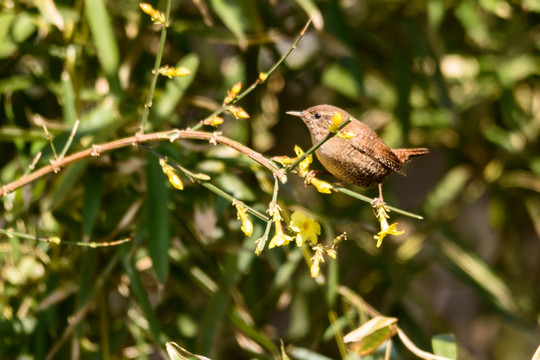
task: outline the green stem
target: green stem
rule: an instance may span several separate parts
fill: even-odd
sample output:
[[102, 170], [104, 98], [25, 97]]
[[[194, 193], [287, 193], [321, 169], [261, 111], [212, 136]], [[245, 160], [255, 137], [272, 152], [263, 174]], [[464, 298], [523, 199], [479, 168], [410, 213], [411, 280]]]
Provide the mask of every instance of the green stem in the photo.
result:
[[337, 316], [334, 310], [330, 310], [328, 314], [329, 319], [332, 327], [333, 327], [334, 331], [334, 335], [337, 343], [340, 354], [342, 359], [345, 359], [347, 356], [347, 349], [345, 344], [343, 340], [343, 334], [337, 322]]
[[[190, 178], [192, 181], [196, 182], [209, 190], [213, 192], [217, 195], [233, 203], [237, 201], [234, 197], [212, 184], [200, 179], [201, 177], [173, 161], [150, 147], [145, 145], [140, 146], [150, 151], [154, 155], [159, 158], [164, 160], [170, 165], [174, 168], [180, 171]], [[245, 204], [244, 205], [248, 212], [255, 216], [264, 221], [268, 221], [271, 219], [269, 217], [261, 213], [255, 209]]]
[[[350, 190], [340, 186], [334, 186], [335, 189], [340, 192], [360, 200], [370, 203], [374, 200], [373, 199]], [[420, 215], [415, 214], [392, 206], [386, 205], [385, 206], [385, 207], [392, 211], [393, 211], [402, 215], [421, 220], [424, 218]]]
[[140, 125], [140, 133], [144, 133], [146, 126], [148, 118], [150, 107], [152, 106], [153, 98], [158, 76], [159, 76], [159, 70], [160, 66], [165, 43], [170, 12], [171, 6], [171, 0], [167, 0], [165, 15], [165, 22], [162, 26], [160, 41], [157, 53], [153, 71], [153, 76], [151, 82], [149, 93], [145, 105], [143, 114]]
[[[224, 105], [217, 110], [205, 119], [211, 119], [214, 117], [219, 115], [229, 109], [233, 105], [242, 99], [255, 89], [259, 84], [264, 82], [258, 78], [253, 84], [247, 88], [236, 97], [228, 104]], [[290, 54], [296, 47], [301, 38], [303, 37], [307, 29], [311, 23], [311, 19], [309, 19], [295, 40], [286, 52], [282, 56], [266, 73], [267, 77], [271, 75], [283, 62]], [[191, 130], [195, 131], [199, 129], [203, 126], [204, 120], [202, 120], [199, 124], [195, 125]]]

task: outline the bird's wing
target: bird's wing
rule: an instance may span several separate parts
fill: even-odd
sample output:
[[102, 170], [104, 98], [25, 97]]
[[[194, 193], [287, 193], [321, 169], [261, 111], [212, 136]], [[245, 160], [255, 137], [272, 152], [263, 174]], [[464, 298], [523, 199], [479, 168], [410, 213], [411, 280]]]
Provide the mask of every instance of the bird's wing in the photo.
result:
[[355, 136], [346, 141], [356, 150], [374, 159], [386, 167], [398, 173], [403, 173], [403, 164], [399, 159], [386, 144], [380, 140], [377, 134], [363, 123], [357, 123], [352, 128], [345, 127], [344, 130], [353, 132]]

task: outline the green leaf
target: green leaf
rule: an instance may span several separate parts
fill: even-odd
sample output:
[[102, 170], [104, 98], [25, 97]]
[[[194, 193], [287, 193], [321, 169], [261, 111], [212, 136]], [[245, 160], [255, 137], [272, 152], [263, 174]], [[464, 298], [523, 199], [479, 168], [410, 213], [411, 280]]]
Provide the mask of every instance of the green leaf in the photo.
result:
[[385, 341], [395, 335], [397, 330], [395, 324], [397, 322], [397, 318], [378, 316], [368, 321], [358, 328], [347, 334], [343, 339], [345, 343], [352, 343], [349, 345], [354, 352], [362, 356], [371, 354]]
[[148, 217], [148, 232], [147, 245], [157, 279], [163, 285], [167, 279], [169, 266], [168, 257], [168, 253], [170, 242], [170, 221], [167, 207], [169, 196], [168, 188], [166, 187], [168, 182], [156, 157], [148, 152], [147, 159], [146, 175], [147, 177], [147, 195]]
[[246, 31], [247, 27], [246, 25], [247, 13], [245, 7], [245, 2], [232, 0], [210, 0], [211, 5], [216, 13], [220, 18], [228, 29], [235, 35], [238, 40], [238, 44], [241, 49], [247, 47]]
[[468, 277], [477, 285], [489, 294], [496, 305], [508, 313], [514, 313], [519, 309], [509, 288], [503, 279], [496, 274], [484, 261], [471, 251], [463, 248], [458, 245], [453, 241], [449, 239], [443, 239], [440, 243], [443, 254], [463, 272]]
[[85, 0], [85, 11], [95, 45], [97, 50], [97, 54], [99, 61], [109, 80], [112, 91], [119, 90], [114, 88], [119, 84], [118, 76], [119, 60], [119, 53], [118, 48], [112, 27], [111, 21], [103, 0]]
[[0, 14], [0, 44], [6, 42], [8, 37], [9, 36], [7, 36], [9, 32], [13, 21], [15, 20], [16, 16], [13, 12], [10, 12], [6, 10], [3, 10]]
[[318, 30], [322, 30], [324, 26], [324, 23], [322, 15], [320, 11], [312, 0], [295, 0], [295, 1], [308, 15], [311, 19], [315, 28]]
[[91, 236], [98, 213], [102, 194], [102, 178], [101, 173], [98, 169], [89, 168], [85, 177], [85, 188], [83, 204], [83, 231], [84, 235], [89, 237]]
[[216, 185], [225, 191], [230, 194], [235, 198], [239, 200], [246, 201], [254, 201], [255, 197], [251, 188], [244, 183], [239, 177], [230, 173], [223, 173], [215, 178], [216, 182]]
[[433, 349], [435, 355], [443, 356], [453, 360], [457, 359], [457, 346], [455, 338], [452, 334], [441, 334], [434, 336], [431, 340]]
[[61, 76], [61, 87], [62, 97], [60, 98], [62, 102], [62, 107], [63, 119], [64, 123], [70, 125], [74, 125], [77, 117], [75, 101], [75, 95], [72, 80], [69, 72], [64, 70]]
[[323, 355], [322, 355], [306, 348], [298, 347], [293, 347], [289, 352], [289, 354], [293, 359], [298, 360], [330, 360], [333, 359]]
[[539, 345], [535, 352], [531, 360], [540, 360], [540, 347]]
[[344, 67], [338, 64], [334, 64], [326, 67], [322, 75], [322, 81], [324, 85], [334, 90], [339, 93], [352, 99], [358, 99], [361, 95], [361, 88], [355, 80], [354, 76]]
[[35, 3], [41, 14], [45, 19], [56, 26], [59, 30], [64, 31], [64, 20], [62, 16], [58, 10], [53, 0], [35, 0]]
[[11, 76], [10, 78], [4, 79], [0, 81], [0, 94], [3, 94], [27, 89], [33, 85], [33, 82], [30, 76]]
[[463, 164], [455, 167], [448, 171], [444, 177], [429, 194], [424, 205], [425, 209], [425, 213], [432, 217], [436, 217], [442, 207], [448, 204], [460, 194], [472, 175], [472, 170], [468, 165]]
[[194, 354], [181, 347], [174, 342], [166, 342], [166, 349], [169, 356], [170, 360], [211, 360], [211, 359], [203, 356]]
[[144, 314], [144, 317], [148, 324], [149, 329], [156, 341], [160, 339], [161, 333], [158, 319], [148, 297], [148, 294], [144, 286], [139, 273], [133, 263], [133, 259], [129, 251], [129, 245], [126, 244], [119, 247], [119, 251], [121, 254], [123, 267], [129, 278], [129, 286], [135, 297], [139, 306]]
[[13, 25], [12, 30], [12, 34], [13, 40], [17, 43], [21, 43], [23, 42], [36, 31], [37, 27], [35, 24], [33, 18], [27, 13], [23, 12], [18, 15]]
[[376, 332], [382, 329], [384, 329], [395, 324], [398, 320], [396, 318], [383, 316], [378, 316], [368, 321], [367, 321], [358, 328], [352, 331], [346, 335], [343, 339], [346, 343], [362, 341]]

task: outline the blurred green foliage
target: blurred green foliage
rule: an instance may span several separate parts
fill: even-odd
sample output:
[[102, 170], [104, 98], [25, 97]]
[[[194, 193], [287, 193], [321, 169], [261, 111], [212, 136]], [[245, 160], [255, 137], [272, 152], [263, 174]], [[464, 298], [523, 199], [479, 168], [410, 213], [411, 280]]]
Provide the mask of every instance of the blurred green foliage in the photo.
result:
[[[0, 358], [41, 359], [47, 357], [93, 359], [165, 357], [165, 341], [174, 341], [190, 351], [216, 359], [280, 358], [280, 338], [291, 359], [340, 358], [330, 314], [336, 314], [340, 332], [347, 333], [367, 319], [362, 309], [338, 292], [338, 287], [356, 293], [384, 315], [398, 318], [398, 323], [420, 348], [430, 350], [434, 334], [453, 333], [462, 359], [526, 359], [532, 356], [540, 338], [540, 37], [540, 7], [536, 0], [322, 1], [303, 0], [173, 1], [162, 63], [190, 68], [192, 76], [171, 80], [159, 77], [147, 132], [192, 127], [220, 106], [227, 89], [240, 80], [247, 86], [279, 59], [311, 15], [314, 24], [285, 63], [239, 104], [252, 115], [247, 121], [227, 117], [219, 132], [264, 154], [293, 156], [293, 145], [309, 148], [309, 135], [302, 122], [283, 113], [325, 103], [342, 107], [373, 128], [393, 147], [428, 146], [432, 154], [415, 160], [407, 167], [408, 177], [394, 175], [384, 183], [387, 203], [423, 214], [423, 222], [393, 215], [407, 234], [389, 239], [377, 250], [373, 237], [378, 225], [369, 205], [341, 194], [323, 195], [292, 174], [278, 195], [286, 217], [297, 208], [316, 217], [322, 226], [324, 243], [346, 230], [349, 239], [339, 246], [337, 259], [325, 262], [320, 280], [311, 279], [300, 247], [276, 248], [255, 256], [255, 240], [262, 235], [265, 223], [254, 218], [254, 235], [245, 239], [233, 206], [197, 184], [185, 180], [186, 190], [177, 192], [167, 182], [155, 157], [133, 147], [79, 162], [36, 181], [2, 198], [0, 227], [38, 236], [58, 236], [66, 241], [106, 242], [131, 236], [132, 242], [115, 247], [93, 249], [68, 245], [57, 246], [14, 237], [0, 236]], [[36, 166], [46, 165], [54, 157], [43, 127], [44, 123], [57, 150], [62, 149], [77, 118], [81, 122], [69, 153], [134, 134], [138, 129], [152, 74], [160, 33], [134, 1], [1, 0], [0, 5], [0, 183], [4, 185], [25, 175], [37, 152], [43, 152]], [[163, 142], [155, 148], [190, 170], [209, 174], [214, 184], [263, 213], [271, 198], [272, 174], [228, 148], [195, 141]], [[397, 341], [392, 356], [401, 359], [413, 356]], [[452, 353], [443, 343], [448, 337], [434, 338], [434, 347]], [[165, 0], [152, 5], [164, 10]], [[374, 190], [360, 190], [373, 197]], [[384, 351], [370, 357], [383, 358]]]

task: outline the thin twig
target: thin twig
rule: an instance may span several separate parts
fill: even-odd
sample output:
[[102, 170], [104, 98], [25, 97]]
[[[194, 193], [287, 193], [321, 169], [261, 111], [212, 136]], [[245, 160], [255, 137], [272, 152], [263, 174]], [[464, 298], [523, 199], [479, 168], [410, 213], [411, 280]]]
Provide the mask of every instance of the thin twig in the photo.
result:
[[17, 180], [5, 185], [0, 188], [0, 197], [16, 190], [52, 172], [57, 172], [65, 166], [89, 157], [97, 157], [106, 152], [130, 146], [138, 146], [139, 144], [167, 140], [173, 142], [180, 139], [191, 139], [206, 140], [213, 144], [219, 143], [228, 146], [249, 157], [260, 164], [265, 167], [279, 177], [281, 174], [278, 167], [272, 162], [259, 153], [246, 146], [228, 138], [215, 133], [181, 130], [175, 129], [168, 131], [151, 133], [147, 134], [138, 134], [98, 145], [94, 145], [90, 148], [73, 154], [41, 168]]
[[159, 74], [159, 69], [161, 65], [161, 61], [165, 43], [167, 31], [167, 27], [169, 22], [169, 18], [171, 5], [171, 0], [167, 0], [165, 15], [165, 21], [162, 25], [160, 41], [156, 56], [150, 88], [149, 92], [144, 108], [143, 114], [139, 128], [140, 133], [144, 133], [146, 126], [148, 118], [149, 112], [150, 107], [152, 107], [154, 93], [157, 81]]
[[326, 142], [338, 134], [341, 129], [343, 128], [352, 121], [352, 118], [348, 118], [348, 119], [342, 122], [338, 127], [336, 132], [331, 132], [322, 140], [316, 144], [314, 145], [307, 151], [303, 154], [294, 162], [293, 163], [286, 167], [286, 171], [289, 172], [293, 170], [308, 156], [315, 151]]
[[58, 159], [58, 156], [53, 142], [53, 138], [51, 134], [49, 132], [44, 119], [40, 118], [41, 124], [44, 131], [47, 139], [52, 150], [54, 157], [54, 159]]
[[[198, 124], [193, 127], [192, 130], [196, 130], [200, 129], [203, 125], [205, 120], [213, 118], [221, 114], [229, 109], [233, 105], [239, 101], [246, 96], [257, 87], [257, 86], [265, 81], [258, 78], [257, 80], [242, 92], [229, 103], [221, 107], [205, 119], [201, 120]], [[266, 77], [270, 76], [283, 62], [290, 54], [294, 50], [301, 39], [304, 35], [308, 28], [311, 23], [311, 19], [309, 19], [303, 28], [300, 32], [295, 40], [289, 48], [275, 64], [265, 73]]]
[[51, 244], [58, 245], [64, 244], [69, 245], [74, 245], [93, 248], [114, 246], [119, 245], [126, 242], [131, 241], [131, 238], [127, 238], [113, 241], [101, 242], [80, 242], [64, 241], [59, 238], [55, 236], [47, 237], [32, 235], [27, 234], [15, 231], [11, 229], [6, 230], [4, 229], [0, 229], [0, 234], [3, 234], [9, 237], [16, 237], [24, 239], [28, 239], [42, 242], [46, 242]]
[[73, 140], [78, 128], [80, 122], [79, 119], [76, 119], [76, 120], [73, 127], [69, 137], [65, 145], [60, 154], [59, 158], [61, 159], [64, 157], [72, 143]]
[[[334, 186], [334, 188], [338, 191], [342, 193], [363, 201], [370, 203], [374, 200], [373, 199], [363, 195], [357, 193], [353, 191], [340, 186]], [[392, 211], [393, 211], [402, 215], [406, 216], [420, 220], [424, 219], [421, 215], [415, 214], [392, 206], [386, 205], [385, 206], [385, 207]]]
[[34, 170], [37, 163], [41, 157], [42, 156], [42, 152], [40, 150], [35, 156], [32, 161], [24, 175], [25, 176], [27, 176], [30, 172]]
[[[234, 203], [240, 201], [235, 198], [221, 189], [212, 184], [208, 182], [203, 180], [196, 174], [187, 169], [151, 148], [147, 146], [143, 145], [143, 147], [149, 151], [154, 155], [159, 158], [164, 160], [170, 165], [174, 168], [182, 172], [186, 175], [193, 181], [194, 181], [223, 198], [234, 204]], [[260, 219], [264, 221], [268, 221], [271, 219], [269, 217], [261, 213], [255, 209], [245, 204], [243, 204], [247, 211]]]

